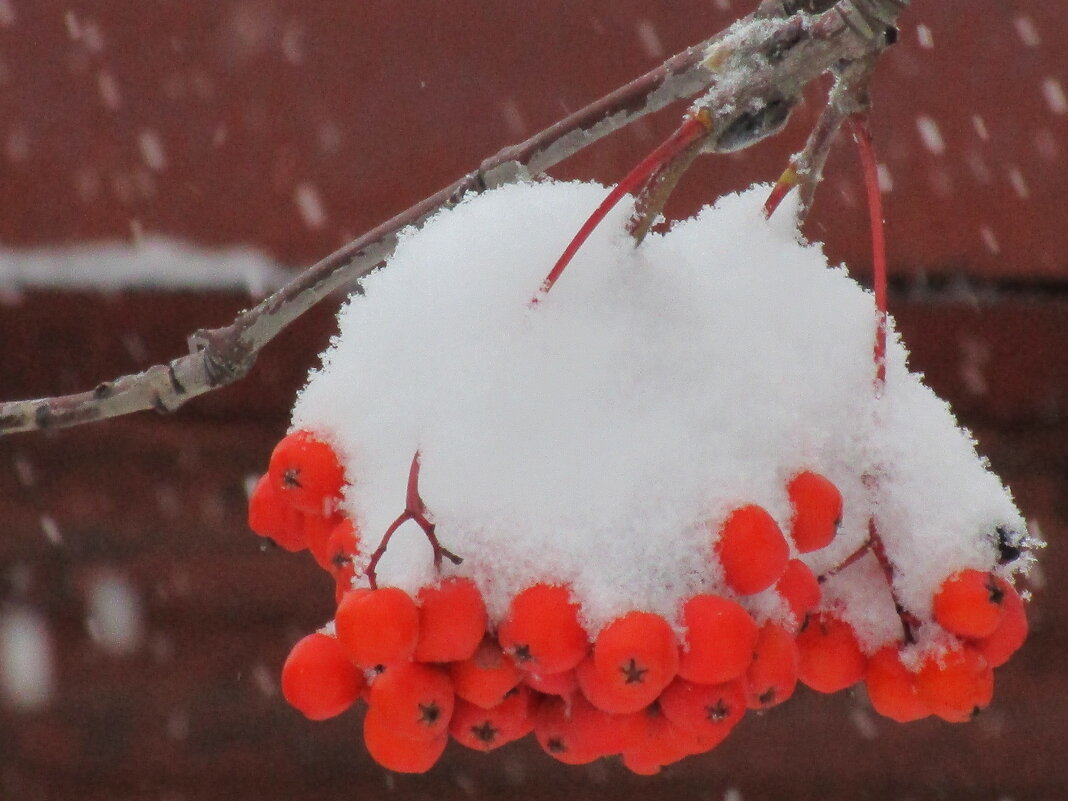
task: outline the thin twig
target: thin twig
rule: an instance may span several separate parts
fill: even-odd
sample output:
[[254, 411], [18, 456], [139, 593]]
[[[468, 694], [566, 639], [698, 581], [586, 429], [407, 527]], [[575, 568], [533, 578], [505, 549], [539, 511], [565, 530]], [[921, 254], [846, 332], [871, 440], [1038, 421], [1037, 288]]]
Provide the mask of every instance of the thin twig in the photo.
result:
[[803, 149], [793, 156], [771, 192], [764, 208], [765, 216], [771, 217], [789, 190], [796, 186], [800, 194], [795, 217], [799, 225], [804, 222], [812, 206], [816, 189], [821, 181], [826, 161], [843, 123], [852, 115], [867, 110], [870, 104], [868, 86], [876, 61], [872, 56], [849, 64], [835, 74], [835, 81], [819, 119], [810, 134]]
[[102, 383], [92, 390], [72, 395], [0, 404], [0, 434], [67, 427], [150, 409], [171, 413], [189, 400], [242, 378], [252, 368], [260, 350], [286, 327], [320, 301], [381, 265], [392, 253], [402, 228], [422, 225], [435, 211], [457, 204], [464, 196], [540, 174], [596, 141], [673, 102], [708, 90], [697, 104], [713, 111], [715, 136], [709, 139], [712, 149], [722, 151], [744, 148], [779, 130], [805, 85], [833, 66], [878, 54], [885, 45], [883, 26], [891, 26], [908, 0], [841, 0], [827, 11], [782, 17], [799, 7], [796, 1], [765, 2], [759, 9], [721, 33], [676, 55], [657, 68], [518, 145], [506, 148], [482, 163], [479, 168], [336, 251], [225, 327], [199, 331], [189, 338], [191, 353], [137, 374]]
[[[837, 77], [825, 109], [804, 150], [793, 158], [765, 205], [765, 216], [770, 216], [789, 189], [800, 182], [802, 196], [795, 222], [803, 224], [822, 174], [823, 165], [844, 118], [868, 108], [867, 86], [881, 51], [896, 40], [896, 28], [878, 24], [883, 20], [896, 20], [899, 0], [844, 0], [835, 5], [824, 0], [765, 0], [755, 14], [773, 17], [794, 13], [798, 8], [821, 15], [810, 18], [807, 30], [804, 17], [796, 18], [799, 29], [784, 27], [762, 53], [767, 60], [764, 71], [771, 74], [766, 85], [776, 87], [768, 92], [759, 71], [755, 74], [750, 98], [744, 91], [726, 103], [715, 84], [706, 96], [697, 102], [688, 120], [702, 115], [709, 121], [702, 137], [657, 163], [637, 196], [634, 213], [626, 228], [638, 245], [659, 217], [674, 188], [699, 153], [723, 153], [745, 148], [780, 131], [785, 125], [793, 108], [799, 103], [804, 87], [820, 74], [831, 69]], [[821, 37], [820, 27], [828, 21], [843, 24], [869, 43], [868, 53], [854, 60], [839, 58], [825, 64], [807, 54], [799, 59], [796, 41], [810, 35], [818, 41]], [[749, 51], [729, 38], [711, 50], [705, 62], [716, 68], [726, 70], [735, 53]], [[677, 137], [684, 131], [681, 127], [673, 136]], [[721, 60], [716, 51], [727, 53]]]

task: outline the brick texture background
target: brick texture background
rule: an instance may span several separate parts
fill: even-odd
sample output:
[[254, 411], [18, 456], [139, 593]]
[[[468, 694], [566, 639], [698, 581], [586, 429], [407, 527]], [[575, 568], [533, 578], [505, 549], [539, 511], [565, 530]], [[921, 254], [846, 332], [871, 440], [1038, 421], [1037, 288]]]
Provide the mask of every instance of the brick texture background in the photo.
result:
[[[1067, 581], [1068, 495], [1068, 310], [1064, 172], [1066, 142], [1064, 20], [1057, 3], [980, 0], [965, 5], [916, 3], [903, 19], [902, 43], [887, 54], [876, 81], [874, 127], [889, 180], [886, 211], [894, 287], [892, 307], [918, 368], [954, 406], [1050, 543], [1035, 581], [1031, 642], [998, 676], [997, 702], [972, 725], [896, 724], [872, 718], [860, 698], [845, 694], [828, 699], [803, 690], [780, 710], [748, 719], [721, 748], [646, 780], [630, 776], [617, 764], [565, 769], [523, 742], [487, 758], [454, 748], [427, 777], [391, 777], [361, 752], [358, 714], [315, 725], [286, 708], [277, 691], [277, 674], [289, 644], [331, 615], [331, 589], [308, 559], [266, 551], [244, 527], [245, 479], [263, 469], [303, 375], [331, 335], [332, 309], [321, 308], [268, 348], [247, 381], [196, 402], [169, 420], [146, 415], [80, 430], [0, 439], [0, 609], [33, 608], [47, 621], [56, 651], [57, 689], [49, 706], [28, 713], [0, 703], [0, 799], [321, 801], [394, 795], [400, 798], [720, 798], [732, 787], [745, 799], [1057, 799], [1068, 785]], [[305, 264], [447, 183], [499, 148], [529, 135], [748, 11], [747, 2], [609, 0], [400, 4], [383, 0], [156, 0], [152, 2], [0, 0], [0, 244], [16, 247], [165, 233], [206, 245], [252, 244], [289, 265]], [[226, 323], [249, 298], [225, 294], [130, 292], [109, 294], [4, 291], [0, 308], [0, 394], [5, 399], [73, 391], [178, 354], [189, 330]], [[842, 146], [835, 153], [808, 232], [865, 275], [868, 243], [854, 154]], [[786, 135], [741, 156], [703, 160], [686, 179], [670, 213], [684, 215], [717, 193], [776, 176], [815, 113], [814, 103], [799, 112]], [[88, 587], [105, 575], [121, 575], [141, 598], [145, 638], [133, 654], [109, 655], [86, 632]], [[678, 114], [669, 111], [612, 137], [555, 172], [611, 182], [672, 127]], [[325, 215], [310, 220], [295, 200], [300, 192], [316, 194]], [[937, 125], [945, 150], [924, 145], [921, 117]]]

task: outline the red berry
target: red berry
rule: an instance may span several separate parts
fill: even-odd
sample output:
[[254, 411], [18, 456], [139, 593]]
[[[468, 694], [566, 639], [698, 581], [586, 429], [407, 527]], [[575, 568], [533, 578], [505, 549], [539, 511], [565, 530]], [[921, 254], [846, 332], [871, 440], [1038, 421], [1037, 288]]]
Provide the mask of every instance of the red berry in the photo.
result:
[[273, 485], [293, 508], [305, 513], [327, 516], [332, 515], [344, 484], [344, 471], [333, 449], [308, 431], [297, 431], [289, 434], [280, 441], [271, 455], [268, 472]]
[[534, 733], [541, 747], [552, 757], [567, 764], [585, 764], [603, 756], [619, 753], [637, 742], [643, 731], [645, 713], [613, 715], [596, 708], [579, 694], [568, 699], [552, 696], [545, 697], [540, 701], [534, 716]]
[[1004, 592], [992, 573], [971, 569], [958, 572], [944, 581], [934, 599], [934, 615], [936, 622], [948, 631], [961, 637], [970, 638], [982, 638], [991, 635], [1000, 622], [1003, 612]]
[[360, 695], [365, 685], [363, 674], [352, 665], [334, 638], [318, 633], [312, 633], [295, 644], [282, 668], [281, 682], [283, 695], [288, 703], [311, 720], [324, 720], [340, 714], [349, 708]]
[[591, 655], [579, 665], [576, 671], [580, 687], [589, 701], [604, 711], [618, 714], [638, 711], [651, 704], [676, 675], [679, 660], [677, 640], [669, 624], [658, 615], [642, 612], [632, 612], [608, 624], [598, 636]]
[[788, 484], [788, 493], [793, 509], [790, 530], [790, 535], [799, 552], [806, 553], [820, 549], [830, 544], [841, 522], [843, 503], [841, 494], [835, 485], [825, 477], [813, 472], [805, 471], [796, 475]]
[[442, 580], [438, 585], [422, 587], [417, 596], [419, 611], [419, 640], [413, 657], [420, 662], [457, 662], [470, 658], [479, 646], [486, 632], [487, 618], [485, 605], [476, 585], [468, 578], [453, 577]]
[[809, 616], [797, 637], [797, 645], [799, 652], [799, 677], [802, 682], [814, 690], [825, 693], [833, 693], [851, 686], [864, 678], [867, 660], [860, 646], [852, 627], [845, 621], [826, 613]]
[[927, 657], [916, 676], [916, 685], [918, 693], [934, 714], [950, 722], [968, 722], [977, 713], [989, 705], [993, 694], [993, 671], [979, 651], [966, 645], [959, 649]]
[[771, 587], [782, 575], [790, 558], [789, 547], [776, 522], [762, 507], [750, 505], [735, 510], [728, 517], [722, 528], [715, 548], [723, 567], [725, 580], [730, 588], [742, 595], [750, 595]]
[[486, 752], [521, 738], [533, 730], [533, 697], [529, 689], [521, 685], [510, 692], [501, 703], [490, 709], [484, 709], [461, 699], [457, 700], [450, 726], [450, 732], [457, 741], [469, 748]]
[[703, 685], [676, 678], [660, 696], [659, 705], [664, 714], [670, 721], [681, 729], [706, 736], [709, 740], [718, 742], [725, 738], [744, 715], [747, 707], [745, 690], [741, 680], [715, 685]]
[[580, 695], [576, 695], [573, 699], [565, 699], [569, 715], [585, 739], [597, 744], [598, 749], [606, 755], [617, 754], [630, 747], [639, 739], [644, 728], [645, 712], [617, 714], [608, 713], [595, 707]]
[[698, 735], [683, 730], [667, 719], [658, 706], [654, 705], [640, 715], [644, 718], [643, 730], [636, 743], [622, 752], [623, 763], [631, 771], [640, 775], [652, 775], [658, 773], [661, 767], [674, 763], [688, 756], [708, 749], [704, 747], [705, 740]]
[[918, 720], [929, 716], [932, 712], [920, 696], [916, 686], [915, 677], [901, 662], [898, 648], [892, 644], [883, 648], [871, 657], [868, 663], [865, 679], [868, 696], [873, 707], [879, 714], [902, 723]]
[[583, 712], [586, 707], [592, 708], [588, 701], [577, 695], [572, 699], [567, 700], [554, 696], [546, 697], [539, 703], [534, 716], [534, 734], [540, 746], [548, 755], [561, 762], [572, 765], [588, 764], [609, 753], [605, 745], [599, 742], [595, 730], [583, 725]]
[[521, 669], [540, 674], [551, 674], [571, 670], [584, 658], [589, 648], [587, 635], [578, 621], [578, 606], [572, 602], [567, 587], [544, 584], [536, 584], [520, 592], [512, 601], [508, 616], [498, 629], [498, 639], [504, 650], [512, 654]]
[[401, 773], [424, 773], [434, 765], [443, 753], [448, 741], [447, 735], [440, 735], [432, 739], [414, 740], [397, 733], [393, 727], [390, 719], [372, 708], [365, 715], [363, 729], [365, 747], [376, 762], [387, 769]]
[[495, 640], [485, 638], [470, 658], [449, 665], [449, 669], [456, 693], [459, 697], [484, 709], [494, 708], [502, 702], [508, 693], [520, 683], [522, 675], [511, 656], [503, 652]]
[[359, 553], [360, 539], [358, 530], [350, 518], [343, 518], [332, 530], [329, 537], [326, 550], [327, 562], [326, 569], [333, 576], [338, 592], [338, 601], [351, 587], [352, 580], [356, 574], [356, 568], [353, 560]]
[[374, 678], [370, 688], [369, 707], [386, 720], [398, 735], [418, 740], [431, 740], [447, 733], [454, 707], [455, 699], [452, 683], [447, 672], [440, 668], [413, 662], [392, 664]]
[[744, 674], [751, 660], [758, 633], [757, 626], [746, 610], [735, 602], [715, 595], [697, 595], [686, 601], [682, 611], [682, 622], [686, 629], [684, 649], [680, 655], [678, 673], [685, 679], [702, 684], [717, 684], [735, 679]]
[[305, 536], [303, 515], [291, 507], [275, 488], [268, 475], [264, 475], [257, 483], [249, 500], [248, 526], [257, 535], [269, 538], [286, 551], [297, 552], [308, 546]]
[[567, 697], [579, 690], [578, 680], [575, 669], [561, 673], [544, 675], [525, 673], [523, 677], [523, 683], [540, 694]]
[[350, 660], [365, 669], [402, 662], [411, 658], [416, 648], [419, 630], [418, 610], [409, 595], [398, 588], [386, 587], [371, 591], [354, 590], [345, 595], [338, 607], [335, 616], [335, 625], [338, 639]]
[[1003, 594], [1003, 615], [996, 629], [986, 637], [978, 640], [973, 644], [985, 657], [990, 667], [996, 668], [1006, 663], [1013, 653], [1020, 648], [1028, 635], [1028, 623], [1024, 603], [1014, 586], [998, 576], [996, 580]]
[[822, 595], [820, 584], [811, 569], [799, 559], [791, 559], [787, 564], [786, 569], [776, 585], [777, 591], [789, 607], [795, 627], [799, 627], [803, 622], [807, 614], [819, 605]]
[[341, 521], [340, 516], [334, 515], [326, 517], [319, 515], [306, 514], [304, 518], [304, 533], [308, 548], [317, 564], [325, 570], [329, 570], [330, 564], [330, 557], [329, 546], [330, 538], [334, 530]]
[[766, 709], [782, 703], [789, 699], [795, 691], [798, 678], [799, 655], [795, 639], [785, 628], [773, 623], [766, 623], [760, 630], [753, 652], [752, 661], [745, 674], [743, 682], [746, 690], [746, 704], [751, 709]]

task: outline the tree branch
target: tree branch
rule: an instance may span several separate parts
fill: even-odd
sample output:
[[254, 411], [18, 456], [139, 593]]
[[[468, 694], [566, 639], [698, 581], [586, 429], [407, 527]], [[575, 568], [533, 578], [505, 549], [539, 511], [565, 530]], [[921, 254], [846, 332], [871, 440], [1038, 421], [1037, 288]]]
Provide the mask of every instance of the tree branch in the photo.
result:
[[798, 187], [799, 201], [796, 212], [799, 226], [805, 220], [814, 200], [815, 192], [822, 178], [823, 170], [831, 148], [843, 123], [853, 114], [866, 112], [870, 105], [868, 86], [876, 61], [876, 57], [867, 57], [845, 65], [837, 74], [826, 104], [803, 149], [794, 155], [774, 187], [764, 207], [765, 215], [770, 217], [791, 188]]
[[825, 0], [763, 0], [757, 10], [717, 35], [678, 54], [651, 71], [534, 136], [485, 160], [480, 167], [321, 260], [255, 307], [242, 313], [229, 326], [196, 332], [190, 339], [190, 353], [166, 364], [101, 384], [91, 391], [65, 396], [0, 404], [0, 434], [67, 427], [149, 409], [170, 413], [191, 399], [238, 380], [248, 373], [262, 348], [290, 324], [325, 297], [372, 271], [393, 253], [401, 229], [420, 226], [437, 210], [453, 206], [467, 195], [540, 174], [602, 138], [675, 101], [706, 92], [696, 105], [711, 112], [714, 124], [705, 149], [720, 152], [745, 148], [781, 129], [805, 85], [834, 66], [867, 58], [873, 61], [887, 44], [887, 34], [909, 0], [842, 0], [829, 7]]

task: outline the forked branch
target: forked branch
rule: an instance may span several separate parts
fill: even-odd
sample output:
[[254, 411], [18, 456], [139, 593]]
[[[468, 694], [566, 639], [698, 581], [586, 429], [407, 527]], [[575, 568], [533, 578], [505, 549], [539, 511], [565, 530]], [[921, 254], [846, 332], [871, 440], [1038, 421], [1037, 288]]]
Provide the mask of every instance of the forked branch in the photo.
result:
[[832, 5], [824, 0], [763, 0], [757, 10], [721, 33], [682, 52], [655, 69], [520, 144], [506, 148], [483, 162], [480, 167], [321, 260], [226, 327], [199, 331], [189, 338], [190, 353], [140, 373], [105, 382], [92, 390], [72, 395], [0, 404], [0, 434], [67, 427], [150, 409], [170, 413], [192, 398], [237, 381], [249, 372], [262, 348], [313, 305], [372, 271], [392, 254], [401, 229], [420, 226], [437, 210], [455, 205], [467, 195], [540, 174], [607, 135], [675, 101], [701, 95], [696, 107], [708, 110], [712, 122], [703, 150], [719, 152], [747, 147], [781, 129], [806, 85], [826, 71], [863, 60], [874, 60], [890, 40], [898, 16], [909, 0], [840, 0]]

